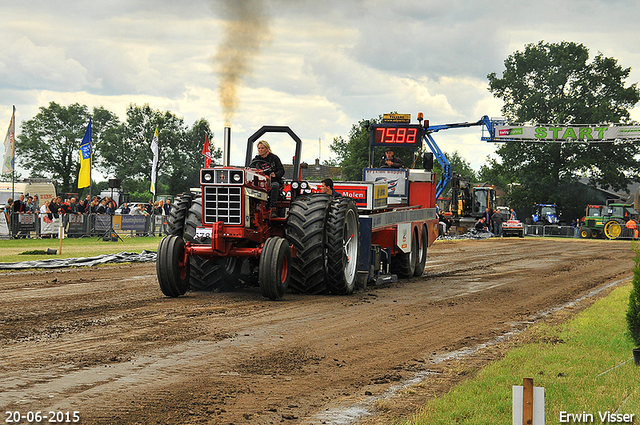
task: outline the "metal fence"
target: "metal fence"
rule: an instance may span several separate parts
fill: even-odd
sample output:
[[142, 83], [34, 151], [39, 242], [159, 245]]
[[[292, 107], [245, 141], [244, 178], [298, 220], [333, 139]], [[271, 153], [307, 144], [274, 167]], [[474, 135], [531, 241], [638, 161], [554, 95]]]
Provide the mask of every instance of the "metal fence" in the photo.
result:
[[64, 214], [57, 218], [50, 218], [48, 214], [32, 213], [0, 213], [0, 239], [39, 238], [58, 237], [61, 227], [65, 237], [77, 238], [84, 237], [90, 237], [113, 236], [114, 233], [121, 237], [156, 236], [166, 235], [167, 230], [166, 215], [117, 215], [95, 214]]

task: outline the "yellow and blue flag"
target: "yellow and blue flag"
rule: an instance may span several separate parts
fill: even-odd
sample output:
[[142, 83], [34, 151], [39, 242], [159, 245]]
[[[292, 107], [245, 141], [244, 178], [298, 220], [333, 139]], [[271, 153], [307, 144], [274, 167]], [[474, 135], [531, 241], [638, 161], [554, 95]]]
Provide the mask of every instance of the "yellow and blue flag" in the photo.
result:
[[91, 185], [92, 150], [91, 141], [92, 143], [91, 132], [91, 117], [86, 130], [86, 131], [79, 148], [80, 152], [80, 169], [78, 179], [78, 188], [84, 188]]

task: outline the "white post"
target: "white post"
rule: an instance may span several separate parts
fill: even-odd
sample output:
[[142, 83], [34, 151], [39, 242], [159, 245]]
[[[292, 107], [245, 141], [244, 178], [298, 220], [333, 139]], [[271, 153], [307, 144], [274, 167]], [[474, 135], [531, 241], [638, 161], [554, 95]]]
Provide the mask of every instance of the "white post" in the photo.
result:
[[524, 386], [512, 386], [512, 425], [545, 425], [545, 420], [544, 397], [545, 399], [544, 387], [533, 387], [533, 418], [531, 423], [527, 424], [523, 421], [524, 405]]

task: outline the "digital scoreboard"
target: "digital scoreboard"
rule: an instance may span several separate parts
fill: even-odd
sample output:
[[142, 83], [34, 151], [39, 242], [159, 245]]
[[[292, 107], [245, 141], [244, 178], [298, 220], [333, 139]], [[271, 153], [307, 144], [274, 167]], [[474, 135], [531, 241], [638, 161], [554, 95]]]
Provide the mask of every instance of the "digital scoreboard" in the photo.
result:
[[423, 127], [419, 124], [413, 124], [389, 123], [387, 124], [375, 124], [370, 126], [371, 134], [371, 146], [417, 147], [422, 147], [422, 137]]

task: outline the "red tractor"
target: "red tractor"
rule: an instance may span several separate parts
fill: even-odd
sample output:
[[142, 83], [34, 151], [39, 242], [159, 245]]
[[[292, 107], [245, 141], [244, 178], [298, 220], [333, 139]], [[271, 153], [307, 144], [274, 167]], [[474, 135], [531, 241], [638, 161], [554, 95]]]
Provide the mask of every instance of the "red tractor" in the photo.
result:
[[[309, 183], [301, 180], [300, 167], [301, 140], [287, 127], [264, 126], [248, 139], [245, 167], [217, 166], [200, 170], [201, 195], [185, 194], [175, 202], [168, 221], [170, 232], [159, 244], [157, 258], [157, 275], [162, 292], [169, 297], [181, 296], [190, 289], [215, 291], [231, 289], [241, 283], [259, 286], [263, 295], [273, 300], [281, 299], [289, 287], [297, 292], [309, 294], [328, 293], [346, 295], [353, 292], [357, 284], [364, 287], [370, 282], [384, 282], [397, 277], [406, 278], [423, 275], [428, 248], [437, 237], [438, 222], [435, 205], [435, 176], [430, 170], [384, 169], [365, 169], [363, 182], [336, 182], [333, 188], [344, 196], [313, 193]], [[290, 190], [280, 194], [275, 211], [268, 207], [271, 180], [261, 168], [262, 164], [252, 163], [253, 144], [266, 132], [287, 132], [296, 143], [292, 181], [286, 183]], [[388, 192], [392, 186], [395, 191], [392, 197]]]
[[[352, 198], [310, 193], [307, 182], [300, 181], [300, 165], [301, 141], [289, 127], [265, 126], [251, 136], [248, 140], [245, 168], [218, 166], [200, 171], [201, 195], [184, 194], [174, 204], [167, 224], [171, 233], [160, 241], [157, 257], [157, 275], [161, 290], [166, 296], [175, 297], [182, 295], [192, 288], [198, 290], [227, 290], [236, 287], [242, 278], [245, 284], [257, 284], [263, 295], [272, 300], [281, 299], [289, 287], [298, 292], [313, 294], [323, 293], [348, 294], [353, 292], [356, 282], [356, 264], [359, 248], [358, 211]], [[267, 203], [271, 185], [270, 178], [251, 160], [254, 143], [266, 132], [286, 132], [296, 141], [294, 161], [294, 180], [288, 183], [291, 189], [290, 196], [280, 195], [277, 204], [277, 213], [273, 214]]]

